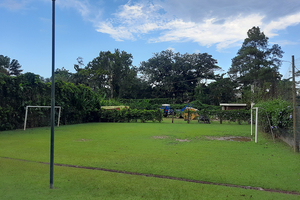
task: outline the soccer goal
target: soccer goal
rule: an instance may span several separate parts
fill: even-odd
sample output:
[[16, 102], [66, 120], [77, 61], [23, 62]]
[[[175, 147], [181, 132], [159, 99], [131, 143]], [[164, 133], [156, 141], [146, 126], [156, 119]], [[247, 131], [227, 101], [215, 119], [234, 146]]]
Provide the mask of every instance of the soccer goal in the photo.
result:
[[[26, 126], [28, 113], [28, 108], [51, 108], [51, 106], [26, 106], [25, 118], [24, 123], [24, 130], [26, 130]], [[61, 106], [56, 106], [54, 107], [59, 109], [58, 117], [58, 121], [57, 125], [59, 128], [59, 124], [61, 112]]]
[[253, 127], [253, 110], [257, 111], [254, 113], [256, 114], [255, 121], [255, 143], [257, 143], [257, 137], [258, 121], [258, 107], [253, 107], [254, 105], [252, 102], [251, 107], [251, 135], [252, 137]]

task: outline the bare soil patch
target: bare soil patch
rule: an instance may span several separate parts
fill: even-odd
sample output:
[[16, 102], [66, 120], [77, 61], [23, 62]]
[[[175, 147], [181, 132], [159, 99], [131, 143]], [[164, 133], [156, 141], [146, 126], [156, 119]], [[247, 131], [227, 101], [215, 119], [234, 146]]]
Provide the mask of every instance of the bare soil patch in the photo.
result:
[[186, 139], [182, 140], [184, 139], [176, 139], [176, 141], [183, 142], [190, 142], [191, 140]]
[[169, 138], [169, 136], [153, 136], [154, 139], [165, 139]]
[[246, 142], [252, 141], [252, 139], [247, 137], [233, 136], [226, 136], [218, 137], [206, 136], [207, 139], [214, 140], [222, 140], [231, 141]]

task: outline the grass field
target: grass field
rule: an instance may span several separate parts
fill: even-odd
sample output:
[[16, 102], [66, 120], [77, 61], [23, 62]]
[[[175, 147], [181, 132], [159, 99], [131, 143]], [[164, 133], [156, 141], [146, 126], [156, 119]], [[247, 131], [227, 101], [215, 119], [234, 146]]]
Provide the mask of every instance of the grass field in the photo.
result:
[[[210, 124], [199, 124], [194, 121], [189, 124], [177, 120], [174, 124], [170, 123], [170, 119], [164, 119], [163, 123], [96, 123], [62, 126], [55, 129], [55, 163], [138, 173], [143, 174], [172, 177], [206, 182], [244, 186], [259, 187], [265, 189], [300, 192], [300, 155], [292, 152], [291, 148], [279, 140], [273, 141], [263, 134], [259, 134], [258, 143], [211, 140], [206, 137], [237, 136], [250, 137], [250, 127], [247, 123], [242, 125], [214, 122]], [[146, 199], [294, 199], [300, 199], [300, 195], [295, 195], [214, 185], [210, 185], [176, 180], [118, 173], [105, 171], [59, 166], [55, 166], [54, 175], [54, 190], [49, 190], [49, 165], [39, 162], [49, 162], [50, 142], [50, 127], [30, 129], [0, 132], [0, 197], [7, 199]], [[26, 160], [34, 162], [26, 162], [21, 160]]]

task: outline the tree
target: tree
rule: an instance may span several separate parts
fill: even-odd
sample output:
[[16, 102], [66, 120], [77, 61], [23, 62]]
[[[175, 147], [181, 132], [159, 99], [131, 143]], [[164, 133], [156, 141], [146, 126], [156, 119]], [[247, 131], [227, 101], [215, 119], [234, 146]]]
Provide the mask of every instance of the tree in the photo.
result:
[[23, 70], [19, 69], [22, 67], [19, 63], [18, 60], [14, 59], [10, 62], [10, 58], [6, 56], [0, 55], [0, 73], [3, 73], [7, 75], [19, 76]]
[[22, 74], [20, 73], [24, 70], [19, 69], [22, 67], [19, 63], [18, 60], [14, 59], [13, 59], [10, 64], [9, 67], [9, 74], [14, 76], [18, 76]]
[[63, 66], [62, 69], [56, 68], [55, 73], [55, 80], [60, 80], [66, 82], [70, 82], [71, 80], [72, 72], [71, 74], [68, 69], [67, 71]]
[[168, 98], [181, 98], [181, 102], [185, 100], [192, 100], [194, 94], [194, 90], [197, 85], [201, 82], [206, 82], [207, 79], [214, 79], [214, 71], [221, 68], [216, 65], [217, 61], [210, 55], [206, 53], [202, 54], [201, 53], [195, 54], [185, 54], [175, 53], [171, 50], [167, 50], [159, 53], [155, 53], [152, 58], [147, 61], [142, 62], [138, 71], [143, 75], [143, 79], [147, 81], [153, 87], [154, 95], [155, 97]]
[[[77, 63], [79, 64], [74, 64], [74, 68], [76, 72], [77, 73], [72, 74], [71, 78], [72, 82], [76, 84], [76, 85], [81, 84], [88, 85], [86, 86], [91, 86], [90, 75], [90, 70], [86, 69], [87, 67], [84, 66], [83, 59], [82, 57], [78, 57], [77, 59]], [[67, 72], [62, 72], [65, 73]]]
[[224, 75], [226, 74], [221, 74], [223, 75], [217, 77], [215, 82], [210, 83], [208, 86], [209, 90], [209, 94], [210, 104], [217, 105], [218, 105], [221, 103], [227, 103], [236, 102], [236, 95], [235, 95], [237, 91], [237, 83], [234, 81], [230, 80], [230, 78], [224, 78]]
[[[155, 53], [154, 56], [147, 61], [143, 61], [139, 67], [139, 71], [143, 76], [142, 78], [147, 81], [149, 85], [155, 89], [154, 96], [162, 98], [165, 97], [170, 97], [175, 90], [178, 89], [173, 83], [174, 82], [180, 81], [178, 75], [178, 70], [174, 70], [174, 65], [175, 61], [174, 60], [176, 55], [172, 51], [168, 50], [159, 53]], [[184, 72], [187, 71], [182, 69], [182, 73], [186, 73]], [[179, 69], [179, 67], [183, 68], [185, 66], [178, 66]]]
[[228, 73], [233, 79], [238, 81], [241, 87], [246, 87], [250, 85], [255, 85], [255, 87], [262, 87], [265, 82], [273, 83], [280, 80], [281, 76], [278, 71], [282, 61], [280, 59], [284, 53], [279, 45], [274, 44], [270, 49], [268, 43], [268, 39], [263, 32], [261, 32], [259, 27], [254, 27], [249, 29], [247, 33], [247, 37], [244, 41], [242, 46], [239, 50], [236, 57], [233, 58], [231, 67]]
[[9, 71], [8, 70], [10, 62], [10, 58], [6, 56], [0, 55], [0, 73], [2, 73], [8, 75], [9, 75]]
[[120, 51], [119, 49], [115, 49], [114, 53], [107, 51], [106, 52], [102, 51], [100, 52], [98, 57], [94, 58], [85, 68], [90, 76], [89, 75], [89, 80], [92, 84], [90, 86], [96, 90], [105, 91], [109, 88], [110, 98], [122, 98], [128, 91], [133, 83], [132, 80], [137, 74], [135, 69], [132, 65], [132, 55], [124, 51]]

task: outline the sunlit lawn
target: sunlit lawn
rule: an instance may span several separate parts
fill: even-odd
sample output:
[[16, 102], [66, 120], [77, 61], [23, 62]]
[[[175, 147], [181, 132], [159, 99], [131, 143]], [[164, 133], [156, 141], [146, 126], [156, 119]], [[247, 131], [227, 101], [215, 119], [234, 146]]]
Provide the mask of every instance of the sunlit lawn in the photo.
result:
[[[270, 139], [259, 133], [258, 143], [210, 140], [205, 136], [243, 136], [250, 137], [250, 126], [246, 124], [241, 125], [225, 123], [199, 124], [193, 120], [189, 125], [184, 121], [176, 121], [173, 125], [170, 119], [166, 119], [161, 123], [96, 123], [62, 126], [55, 129], [55, 163], [110, 169], [147, 174], [163, 175], [187, 179], [230, 184], [300, 192], [300, 155], [292, 152], [290, 147], [277, 139], [275, 143]], [[49, 190], [49, 165], [2, 158], [6, 157], [41, 162], [49, 162], [50, 136], [50, 127], [32, 129], [0, 132], [0, 195], [6, 195], [7, 199], [18, 199], [23, 195], [24, 199], [48, 199], [60, 196], [63, 199], [138, 199], [142, 198], [165, 199], [202, 199], [223, 198], [236, 199], [255, 196], [259, 199], [284, 199], [299, 198], [299, 196], [209, 185], [172, 180], [114, 173], [102, 171], [55, 166], [54, 181], [55, 190]]]

